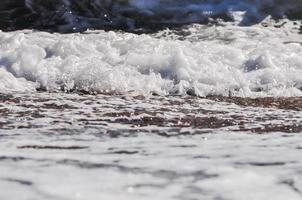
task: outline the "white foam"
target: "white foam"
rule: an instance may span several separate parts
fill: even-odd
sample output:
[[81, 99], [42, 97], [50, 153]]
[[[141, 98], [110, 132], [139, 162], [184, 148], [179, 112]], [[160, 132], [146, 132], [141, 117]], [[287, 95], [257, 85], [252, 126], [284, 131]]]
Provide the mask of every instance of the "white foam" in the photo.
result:
[[[302, 54], [301, 35], [292, 32], [287, 29], [265, 28], [259, 26], [245, 27], [238, 27], [230, 25], [223, 27], [193, 25], [187, 30], [192, 33], [182, 41], [174, 38], [171, 32], [164, 31], [156, 35], [137, 35], [126, 33], [105, 32], [101, 31], [84, 34], [71, 34], [67, 35], [25, 31], [8, 33], [0, 32], [0, 60], [1, 72], [0, 91], [13, 90], [32, 90], [34, 85], [52, 91], [63, 90], [84, 90], [89, 92], [106, 93], [127, 93], [132, 92], [146, 95], [154, 92], [161, 94], [184, 94], [189, 90], [200, 96], [212, 94], [248, 96], [302, 96]], [[164, 33], [171, 35], [163, 37]]]

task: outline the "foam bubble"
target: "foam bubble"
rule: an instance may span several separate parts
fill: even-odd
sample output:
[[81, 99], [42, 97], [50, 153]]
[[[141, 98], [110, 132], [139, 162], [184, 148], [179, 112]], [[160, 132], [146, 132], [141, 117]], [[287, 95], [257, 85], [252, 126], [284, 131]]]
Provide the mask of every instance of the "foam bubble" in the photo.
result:
[[31, 90], [34, 86], [51, 91], [70, 91], [79, 90], [94, 93], [116, 93], [120, 94], [131, 93], [148, 95], [152, 93], [163, 94], [184, 94], [188, 93], [203, 96], [214, 94], [223, 95], [252, 96], [300, 96], [302, 85], [302, 57], [301, 35], [297, 34], [286, 29], [269, 28], [265, 29], [259, 26], [245, 27], [238, 27], [230, 25], [224, 27], [196, 26], [189, 27], [190, 34], [181, 40], [173, 37], [173, 32], [163, 32], [158, 35], [137, 35], [126, 33], [105, 32], [101, 31], [84, 34], [70, 34], [66, 35], [24, 31], [8, 33], [0, 32], [0, 62], [2, 73], [1, 90]]

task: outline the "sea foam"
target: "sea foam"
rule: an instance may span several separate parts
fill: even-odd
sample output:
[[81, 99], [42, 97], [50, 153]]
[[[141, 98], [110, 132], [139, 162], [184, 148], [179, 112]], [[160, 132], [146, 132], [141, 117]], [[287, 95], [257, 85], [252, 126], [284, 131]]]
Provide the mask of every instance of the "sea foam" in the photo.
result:
[[223, 26], [212, 26], [192, 25], [188, 29], [189, 34], [180, 40], [172, 37], [173, 32], [166, 30], [154, 35], [137, 35], [129, 33], [123, 33], [99, 31], [82, 34], [52, 34], [43, 32], [23, 31], [5, 33], [0, 31], [0, 66], [1, 72], [0, 91], [25, 91], [39, 89], [50, 91], [83, 91], [91, 93], [123, 94], [130, 93], [147, 95], [152, 94], [168, 95], [173, 94], [190, 94], [199, 96], [214, 95], [261, 96], [302, 96], [302, 54], [301, 35], [285, 28], [265, 28], [261, 26], [241, 27], [231, 25]]

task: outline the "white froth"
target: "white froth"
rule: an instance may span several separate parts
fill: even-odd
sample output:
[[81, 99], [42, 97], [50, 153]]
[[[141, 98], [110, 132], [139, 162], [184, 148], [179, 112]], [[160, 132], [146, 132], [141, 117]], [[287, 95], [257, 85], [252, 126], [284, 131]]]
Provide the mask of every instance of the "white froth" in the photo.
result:
[[[302, 112], [298, 111], [273, 108], [247, 107], [224, 102], [219, 102], [197, 98], [181, 98], [173, 96], [166, 97], [136, 98], [125, 95], [84, 95], [57, 93], [43, 93], [1, 95], [0, 104], [1, 109], [0, 122], [0, 200], [53, 199], [91, 200], [100, 199], [124, 200], [157, 199], [163, 200], [188, 199], [217, 199], [250, 200], [282, 199], [300, 200], [302, 188], [301, 132]], [[287, 134], [278, 131], [292, 132]]]
[[50, 91], [65, 90], [82, 90], [99, 93], [133, 93], [146, 95], [151, 93], [166, 94], [184, 94], [189, 90], [197, 95], [202, 96], [213, 94], [225, 95], [254, 96], [302, 96], [302, 54], [301, 35], [293, 33], [287, 29], [263, 28], [259, 26], [245, 27], [235, 27], [230, 25], [226, 27], [208, 27], [195, 25], [187, 29], [192, 33], [182, 40], [146, 35], [137, 35], [126, 33], [103, 32], [103, 31], [84, 34], [71, 34], [67, 35], [25, 31], [8, 33], [0, 32], [0, 63], [1, 68], [0, 91], [15, 90], [24, 91], [39, 87]]

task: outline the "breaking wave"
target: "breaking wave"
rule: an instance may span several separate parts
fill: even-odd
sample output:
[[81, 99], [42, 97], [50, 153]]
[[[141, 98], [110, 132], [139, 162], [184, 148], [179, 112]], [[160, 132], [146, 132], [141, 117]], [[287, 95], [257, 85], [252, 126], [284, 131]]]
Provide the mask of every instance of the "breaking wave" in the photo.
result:
[[232, 26], [223, 27], [217, 26], [193, 25], [187, 31], [192, 33], [182, 40], [176, 39], [177, 35], [170, 31], [163, 31], [154, 35], [108, 32], [103, 31], [69, 34], [25, 31], [11, 32], [0, 32], [0, 91], [11, 90], [27, 91], [39, 89], [50, 91], [82, 91], [93, 93], [123, 94], [127, 93], [146, 94], [189, 94], [203, 96], [214, 94], [225, 95], [250, 96], [302, 96], [302, 46], [301, 35], [294, 33], [289, 30], [271, 27], [265, 29], [261, 26], [244, 27]]
[[[15, 91], [34, 91], [38, 90], [71, 92], [76, 91], [92, 93], [123, 94], [161, 94], [165, 95], [178, 94], [182, 95], [187, 94], [201, 96], [212, 95], [261, 96], [302, 96], [302, 46], [301, 27], [301, 0], [189, 0], [185, 1], [177, 0], [87, 0], [83, 1], [69, 0], [4, 0], [0, 5], [0, 79], [0, 92]], [[135, 34], [126, 32], [136, 32], [149, 34]], [[42, 32], [38, 30], [43, 30], [57, 33]], [[106, 29], [104, 30], [86, 30], [88, 29]], [[70, 34], [61, 33], [78, 32]]]

